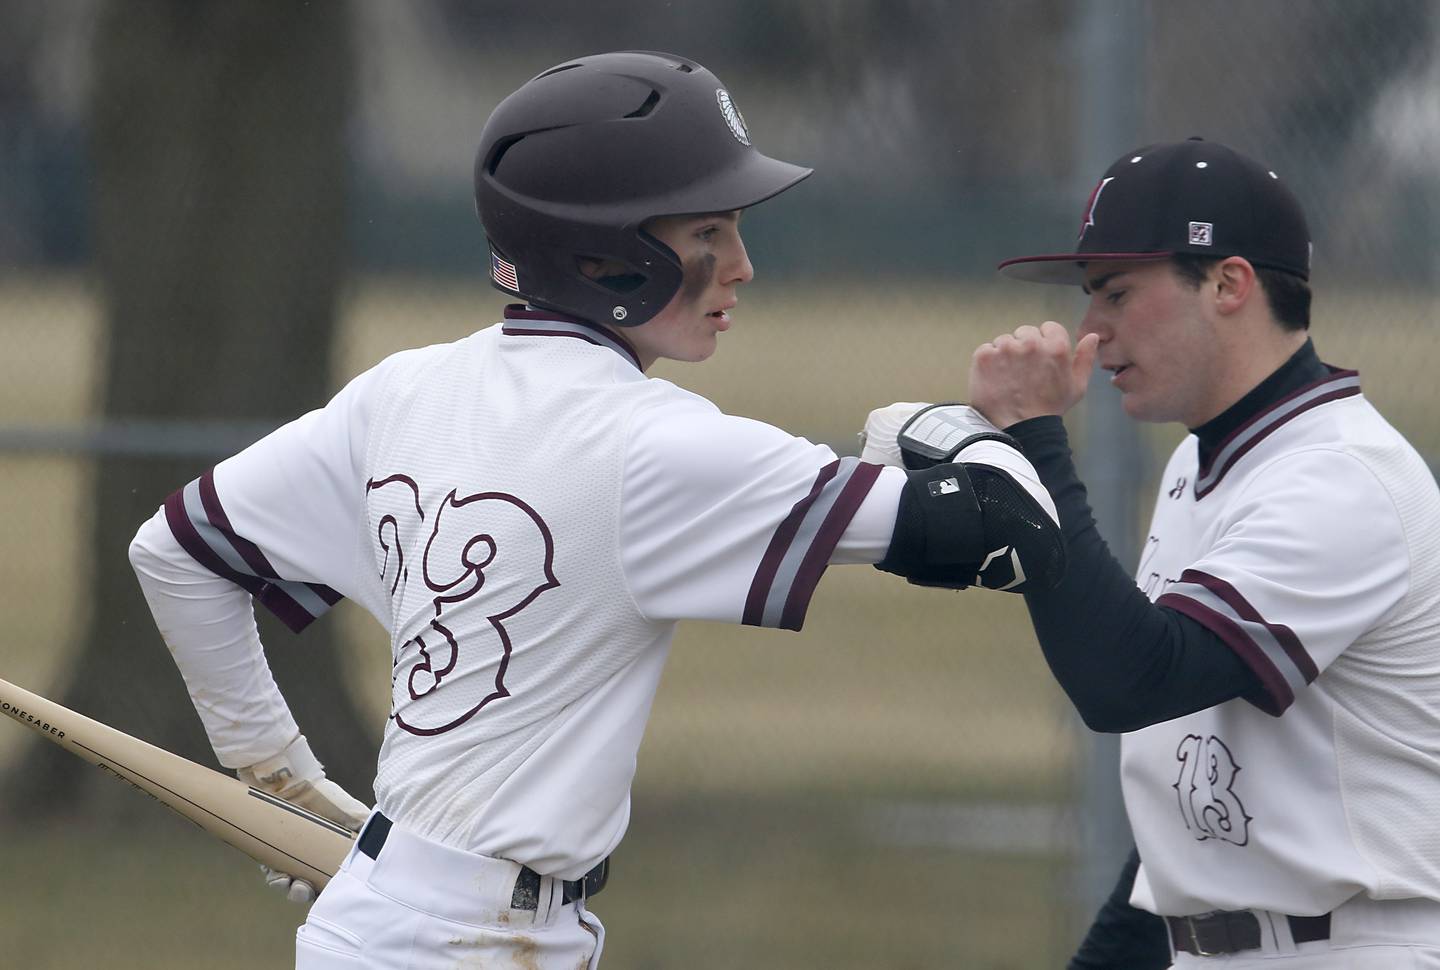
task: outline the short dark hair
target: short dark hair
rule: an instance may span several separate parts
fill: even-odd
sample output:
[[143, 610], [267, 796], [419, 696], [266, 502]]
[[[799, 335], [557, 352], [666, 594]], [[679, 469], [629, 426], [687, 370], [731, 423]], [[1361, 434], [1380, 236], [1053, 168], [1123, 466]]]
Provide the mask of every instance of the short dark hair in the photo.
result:
[[[1311, 291], [1306, 280], [1290, 272], [1255, 266], [1256, 275], [1265, 293], [1272, 316], [1286, 330], [1299, 331], [1308, 330], [1310, 322]], [[1198, 289], [1208, 276], [1211, 268], [1226, 258], [1176, 253], [1170, 259], [1177, 275], [1193, 288]]]

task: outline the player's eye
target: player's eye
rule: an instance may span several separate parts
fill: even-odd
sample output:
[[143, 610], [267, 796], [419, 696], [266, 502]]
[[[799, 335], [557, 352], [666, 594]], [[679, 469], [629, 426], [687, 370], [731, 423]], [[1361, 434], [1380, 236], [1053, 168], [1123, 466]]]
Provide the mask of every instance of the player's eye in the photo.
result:
[[715, 225], [708, 225], [698, 230], [694, 235], [702, 241], [708, 243], [713, 242], [719, 231], [719, 227]]
[[1118, 290], [1113, 292], [1106, 294], [1106, 299], [1109, 304], [1117, 306], [1121, 304], [1123, 296], [1128, 292], [1124, 290]]

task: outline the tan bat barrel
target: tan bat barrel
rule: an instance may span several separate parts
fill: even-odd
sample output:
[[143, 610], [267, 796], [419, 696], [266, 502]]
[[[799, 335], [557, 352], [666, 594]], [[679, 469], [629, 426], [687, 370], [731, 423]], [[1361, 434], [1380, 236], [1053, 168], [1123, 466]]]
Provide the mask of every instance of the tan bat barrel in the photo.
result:
[[0, 712], [117, 778], [137, 788], [225, 842], [267, 866], [323, 887], [336, 871], [353, 843], [354, 834], [340, 825], [253, 788], [232, 777], [186, 759], [86, 717], [0, 679]]

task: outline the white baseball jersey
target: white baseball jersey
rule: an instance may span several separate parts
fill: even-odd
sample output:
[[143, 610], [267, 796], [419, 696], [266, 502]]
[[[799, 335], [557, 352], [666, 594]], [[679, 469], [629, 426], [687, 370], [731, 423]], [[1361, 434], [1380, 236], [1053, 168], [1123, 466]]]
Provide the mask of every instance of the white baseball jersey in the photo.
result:
[[[298, 630], [344, 595], [363, 605], [392, 635], [393, 704], [377, 768], [377, 808], [421, 836], [467, 850], [527, 863], [542, 873], [577, 878], [610, 852], [626, 830], [636, 754], [677, 619], [701, 618], [799, 630], [815, 586], [830, 561], [876, 562], [888, 549], [904, 474], [848, 458], [759, 422], [723, 414], [709, 401], [642, 373], [632, 347], [606, 329], [514, 306], [503, 323], [452, 344], [399, 353], [357, 378], [324, 408], [294, 421], [176, 493], [136, 542], [179, 545], [165, 558], [187, 569], [168, 588], [201, 589], [210, 573], [241, 586]], [[263, 660], [245, 593], [226, 583], [204, 604], [166, 601], [164, 580], [141, 578], [221, 761], [235, 768], [275, 753], [297, 730]]]
[[1266, 692], [1255, 705], [1241, 698], [1125, 735], [1121, 745], [1125, 802], [1143, 862], [1131, 902], [1163, 916], [1255, 908], [1300, 915], [1324, 914], [1351, 896], [1440, 898], [1440, 596], [1440, 495], [1425, 462], [1361, 395], [1358, 374], [1334, 370], [1329, 377], [1289, 396], [1232, 433], [1203, 468], [1193, 435], [1180, 444], [1167, 466], [1137, 580], [1152, 600], [1198, 621], [1223, 639], [1256, 673]]

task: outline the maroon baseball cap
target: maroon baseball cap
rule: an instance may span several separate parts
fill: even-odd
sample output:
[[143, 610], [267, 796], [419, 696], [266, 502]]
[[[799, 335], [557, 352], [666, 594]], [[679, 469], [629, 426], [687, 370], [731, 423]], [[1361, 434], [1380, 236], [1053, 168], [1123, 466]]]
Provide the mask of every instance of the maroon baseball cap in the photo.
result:
[[1219, 143], [1193, 138], [1179, 142], [1154, 144], [1128, 152], [1109, 167], [1088, 198], [1074, 252], [1007, 259], [998, 266], [1001, 274], [1026, 281], [1060, 284], [1083, 284], [1086, 262], [1163, 260], [1177, 254], [1244, 257], [1255, 266], [1285, 271], [1309, 280], [1311, 245], [1306, 219], [1298, 202], [1274, 171]]

